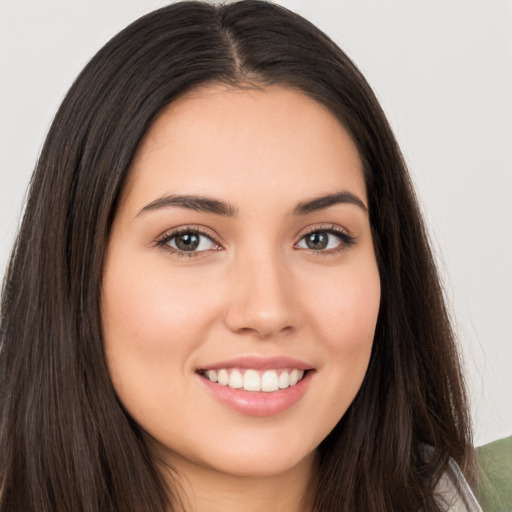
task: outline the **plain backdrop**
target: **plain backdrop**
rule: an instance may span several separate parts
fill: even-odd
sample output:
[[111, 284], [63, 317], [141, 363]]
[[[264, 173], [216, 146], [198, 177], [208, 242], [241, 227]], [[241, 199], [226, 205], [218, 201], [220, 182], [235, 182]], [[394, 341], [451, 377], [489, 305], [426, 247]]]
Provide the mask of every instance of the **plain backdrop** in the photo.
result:
[[[379, 98], [399, 140], [414, 179], [427, 220], [466, 363], [477, 445], [512, 433], [512, 5], [512, 0], [314, 0], [283, 0], [278, 2], [311, 20], [337, 42], [360, 67]], [[98, 49], [119, 30], [140, 15], [170, 2], [151, 0], [0, 0], [0, 277], [3, 273], [20, 218], [27, 184], [52, 117], [75, 76]]]

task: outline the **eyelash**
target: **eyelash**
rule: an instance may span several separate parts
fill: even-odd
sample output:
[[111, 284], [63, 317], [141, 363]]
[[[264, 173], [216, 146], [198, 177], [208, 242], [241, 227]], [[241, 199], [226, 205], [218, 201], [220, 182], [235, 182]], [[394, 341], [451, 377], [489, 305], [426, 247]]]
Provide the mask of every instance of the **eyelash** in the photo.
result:
[[213, 236], [200, 228], [194, 227], [189, 227], [185, 226], [165, 233], [156, 240], [156, 245], [179, 257], [197, 257], [203, 254], [202, 253], [208, 251], [185, 251], [173, 248], [168, 245], [171, 240], [185, 234], [192, 234], [206, 237], [216, 245], [220, 247], [220, 245]]
[[[316, 251], [312, 249], [309, 249], [310, 253], [316, 256], [328, 256], [346, 251], [355, 245], [357, 240], [354, 236], [349, 234], [346, 230], [335, 225], [327, 226], [323, 225], [315, 226], [310, 228], [300, 237], [299, 242], [303, 240], [306, 237], [316, 233], [324, 233], [336, 236], [340, 241], [339, 245], [334, 248], [326, 250], [320, 250]], [[309, 250], [307, 249], [301, 249], [304, 250]]]
[[[307, 250], [314, 255], [323, 256], [327, 256], [345, 251], [354, 246], [357, 239], [338, 226], [332, 225], [330, 226], [314, 226], [306, 231], [300, 238], [298, 243], [306, 237], [316, 233], [324, 233], [335, 236], [340, 240], [339, 246], [326, 250], [318, 250], [299, 248], [299, 250]], [[185, 226], [165, 233], [157, 239], [155, 245], [179, 257], [197, 257], [208, 251], [186, 251], [173, 248], [168, 245], [171, 240], [181, 235], [187, 234], [191, 234], [203, 236], [209, 239], [216, 246], [221, 247], [213, 236], [200, 228], [194, 227], [189, 227]]]

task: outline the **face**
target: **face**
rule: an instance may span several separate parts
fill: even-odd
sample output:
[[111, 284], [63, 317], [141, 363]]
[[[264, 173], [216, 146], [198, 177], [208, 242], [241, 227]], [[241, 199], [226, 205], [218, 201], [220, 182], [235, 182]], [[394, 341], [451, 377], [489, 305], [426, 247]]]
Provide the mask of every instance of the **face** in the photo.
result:
[[317, 447], [347, 410], [360, 387], [368, 366], [380, 300], [380, 284], [369, 223], [366, 192], [360, 156], [347, 133], [326, 108], [295, 90], [273, 87], [257, 90], [229, 89], [221, 85], [193, 91], [172, 104], [151, 127], [136, 154], [113, 224], [104, 271], [102, 310], [107, 361], [113, 385], [128, 412], [156, 442], [162, 456], [176, 467], [190, 471], [199, 468], [235, 475], [276, 475], [310, 461]]

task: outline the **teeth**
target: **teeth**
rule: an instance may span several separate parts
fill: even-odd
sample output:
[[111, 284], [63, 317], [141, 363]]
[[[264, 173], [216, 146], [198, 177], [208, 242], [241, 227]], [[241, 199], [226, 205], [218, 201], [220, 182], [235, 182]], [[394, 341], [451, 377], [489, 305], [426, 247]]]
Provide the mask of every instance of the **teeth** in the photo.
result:
[[248, 391], [260, 391], [261, 387], [261, 380], [256, 370], [246, 370], [244, 377], [244, 389]]
[[229, 377], [229, 381], [228, 386], [235, 389], [242, 388], [244, 385], [244, 378], [240, 372], [236, 369], [231, 372], [231, 373]]
[[278, 377], [276, 371], [266, 371], [261, 378], [261, 390], [265, 392], [270, 392], [279, 390], [279, 384]]
[[222, 369], [218, 371], [218, 383], [224, 386], [228, 385], [229, 381], [229, 377], [228, 372], [224, 369]]
[[216, 382], [221, 385], [237, 389], [243, 388], [247, 391], [256, 391], [271, 392], [293, 386], [302, 379], [305, 371], [296, 369], [274, 370], [267, 370], [262, 373], [252, 369], [243, 370], [235, 369], [220, 369], [218, 370], [208, 370], [203, 374], [212, 382]]
[[290, 373], [289, 381], [289, 385], [291, 386], [295, 385], [298, 381], [300, 377], [299, 376], [299, 370], [295, 369]]
[[283, 389], [289, 387], [289, 376], [288, 372], [284, 371], [279, 375], [278, 385], [279, 383], [279, 388]]

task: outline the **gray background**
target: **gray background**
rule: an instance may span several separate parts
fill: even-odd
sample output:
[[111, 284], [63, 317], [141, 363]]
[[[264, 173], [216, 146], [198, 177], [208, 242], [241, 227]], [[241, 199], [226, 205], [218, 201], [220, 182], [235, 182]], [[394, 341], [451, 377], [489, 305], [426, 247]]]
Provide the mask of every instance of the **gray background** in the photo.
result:
[[[512, 240], [512, 2], [508, 0], [338, 0], [281, 0], [281, 4], [299, 12], [323, 29], [353, 58], [375, 90], [393, 126], [411, 170], [424, 209], [465, 358], [478, 445], [512, 433]], [[49, 124], [65, 92], [85, 63], [107, 40], [137, 16], [169, 2], [153, 0], [0, 0], [0, 277], [3, 273], [21, 213], [26, 187]]]

